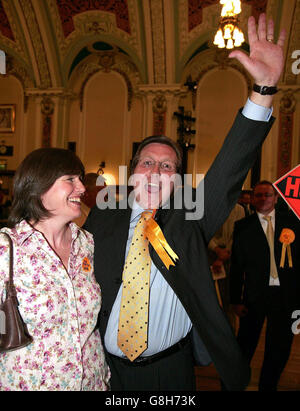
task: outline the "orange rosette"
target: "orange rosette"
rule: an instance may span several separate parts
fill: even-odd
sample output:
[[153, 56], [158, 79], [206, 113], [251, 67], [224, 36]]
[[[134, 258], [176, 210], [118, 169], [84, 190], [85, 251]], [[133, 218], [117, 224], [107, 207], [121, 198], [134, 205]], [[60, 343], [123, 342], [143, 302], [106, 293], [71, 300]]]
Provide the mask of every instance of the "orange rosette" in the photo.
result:
[[285, 228], [282, 231], [279, 239], [281, 243], [286, 244], [291, 244], [295, 239], [295, 234], [291, 229]]
[[84, 272], [90, 272], [91, 270], [91, 265], [90, 261], [88, 257], [85, 257], [82, 261], [82, 268]]
[[282, 244], [282, 251], [281, 256], [280, 267], [283, 268], [285, 263], [285, 259], [286, 253], [287, 251], [289, 267], [291, 268], [293, 267], [292, 258], [291, 248], [290, 244], [294, 242], [295, 238], [295, 234], [291, 229], [285, 228], [281, 232], [279, 240]]

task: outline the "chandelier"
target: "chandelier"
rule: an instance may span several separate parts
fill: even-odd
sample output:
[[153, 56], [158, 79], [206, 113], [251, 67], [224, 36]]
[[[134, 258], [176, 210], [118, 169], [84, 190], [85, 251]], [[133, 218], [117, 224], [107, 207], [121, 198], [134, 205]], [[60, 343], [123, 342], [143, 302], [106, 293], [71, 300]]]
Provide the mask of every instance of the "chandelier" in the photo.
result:
[[238, 16], [241, 12], [241, 0], [220, 0], [220, 4], [223, 5], [221, 16], [219, 24], [219, 28], [215, 36], [214, 40], [214, 44], [221, 48], [233, 49], [235, 47], [240, 47], [245, 40], [243, 32], [238, 28], [239, 21]]

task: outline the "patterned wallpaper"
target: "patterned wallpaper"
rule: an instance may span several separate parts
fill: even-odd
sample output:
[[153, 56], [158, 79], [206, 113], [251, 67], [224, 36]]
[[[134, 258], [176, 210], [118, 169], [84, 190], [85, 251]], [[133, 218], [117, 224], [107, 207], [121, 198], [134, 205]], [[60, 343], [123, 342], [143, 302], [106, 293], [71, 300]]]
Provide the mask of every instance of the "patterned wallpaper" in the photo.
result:
[[99, 10], [103, 11], [110, 12], [116, 15], [116, 20], [118, 28], [130, 34], [131, 33], [127, 0], [60, 0], [56, 0], [58, 9], [62, 24], [63, 30], [65, 37], [66, 37], [74, 30], [73, 19], [74, 16], [83, 12], [90, 10]]

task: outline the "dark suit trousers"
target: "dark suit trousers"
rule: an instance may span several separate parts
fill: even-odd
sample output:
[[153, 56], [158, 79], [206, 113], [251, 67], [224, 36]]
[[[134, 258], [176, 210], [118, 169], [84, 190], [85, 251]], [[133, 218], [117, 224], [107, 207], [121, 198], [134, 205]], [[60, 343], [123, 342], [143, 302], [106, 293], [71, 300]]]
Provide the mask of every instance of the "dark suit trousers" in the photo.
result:
[[112, 391], [195, 391], [195, 385], [194, 362], [192, 351], [192, 345], [189, 343], [179, 351], [159, 360], [147, 365], [128, 365], [113, 356], [107, 355], [107, 360], [111, 370], [111, 378], [110, 382]]
[[240, 325], [237, 338], [242, 350], [250, 363], [256, 349], [265, 318], [267, 318], [264, 359], [259, 382], [259, 390], [264, 391], [273, 391], [277, 389], [277, 385], [281, 374], [289, 358], [293, 338], [293, 334], [291, 328], [292, 323], [291, 314], [286, 311], [284, 307], [280, 286], [273, 286], [268, 288], [265, 298], [263, 303], [253, 306], [247, 304], [248, 314], [244, 317], [240, 319]]

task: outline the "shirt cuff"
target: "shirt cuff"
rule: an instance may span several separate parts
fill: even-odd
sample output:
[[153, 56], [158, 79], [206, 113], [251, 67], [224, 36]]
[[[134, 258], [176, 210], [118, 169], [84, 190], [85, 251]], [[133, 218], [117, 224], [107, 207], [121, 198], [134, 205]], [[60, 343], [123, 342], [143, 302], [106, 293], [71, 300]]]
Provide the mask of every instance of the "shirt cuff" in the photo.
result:
[[268, 122], [273, 112], [273, 107], [269, 108], [258, 105], [254, 103], [248, 98], [248, 99], [243, 109], [242, 114], [246, 117], [252, 120]]

